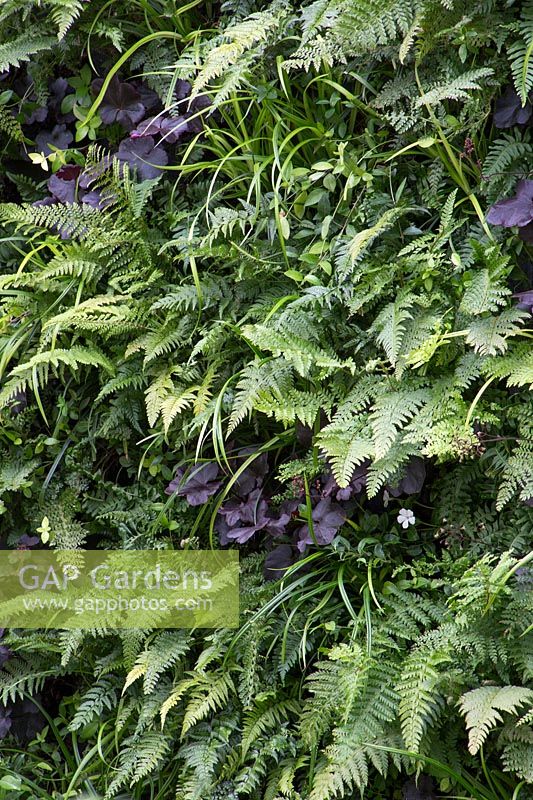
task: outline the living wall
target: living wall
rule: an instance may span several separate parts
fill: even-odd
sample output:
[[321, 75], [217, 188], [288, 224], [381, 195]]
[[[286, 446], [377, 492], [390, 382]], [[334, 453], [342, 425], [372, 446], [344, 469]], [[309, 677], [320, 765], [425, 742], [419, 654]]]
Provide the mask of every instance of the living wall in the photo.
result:
[[313, 2], [126, 0], [3, 0], [0, 10], [0, 545], [4, 549], [239, 549], [241, 564], [241, 625], [238, 630], [4, 631], [0, 651], [0, 800], [88, 797], [146, 800], [304, 800], [459, 797], [506, 800], [533, 797], [533, 327], [533, 142], [533, 3], [528, 0], [317, 0]]

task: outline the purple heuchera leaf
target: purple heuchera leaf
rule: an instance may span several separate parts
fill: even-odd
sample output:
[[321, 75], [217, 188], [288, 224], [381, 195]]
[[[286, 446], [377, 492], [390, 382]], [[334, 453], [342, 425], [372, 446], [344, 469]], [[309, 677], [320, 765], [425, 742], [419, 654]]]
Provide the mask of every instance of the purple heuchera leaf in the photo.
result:
[[96, 190], [92, 191], [84, 192], [81, 197], [81, 202], [85, 204], [101, 211], [103, 210], [113, 203], [114, 197], [115, 196], [109, 195], [104, 196], [100, 191]]
[[[93, 180], [87, 173], [81, 171], [81, 167], [74, 165], [65, 165], [47, 181], [47, 185], [54, 202], [69, 204], [80, 202], [101, 210], [107, 207], [113, 200], [112, 195], [103, 196], [100, 191], [88, 191], [87, 188]], [[41, 205], [46, 203], [43, 201], [37, 201]]]
[[12, 654], [12, 652], [9, 647], [8, 647], [4, 645], [0, 645], [0, 667], [9, 660]]
[[291, 520], [291, 511], [287, 508], [280, 507], [279, 513], [272, 512], [269, 508], [267, 501], [263, 498], [261, 488], [257, 488], [249, 494], [246, 499], [234, 498], [219, 509], [216, 527], [220, 537], [220, 544], [226, 545], [233, 541], [244, 545], [256, 532], [263, 531], [273, 536], [279, 536], [285, 533], [285, 529]]
[[299, 535], [298, 549], [302, 552], [306, 549], [306, 546], [316, 543], [320, 545], [329, 544], [333, 539], [338, 531], [344, 523], [345, 517], [342, 507], [332, 502], [330, 498], [323, 498], [312, 511], [312, 515], [314, 538], [312, 536], [308, 524], [301, 528]]
[[25, 119], [24, 120], [25, 124], [30, 125], [37, 122], [41, 123], [45, 120], [48, 114], [48, 110], [47, 106], [36, 107], [25, 115]]
[[425, 464], [422, 458], [414, 457], [409, 461], [404, 474], [396, 487], [389, 486], [388, 491], [393, 497], [398, 497], [402, 494], [410, 495], [420, 492], [424, 484], [426, 476], [426, 471]]
[[166, 489], [166, 494], [184, 497], [191, 506], [198, 506], [206, 503], [210, 497], [216, 493], [222, 484], [222, 481], [217, 480], [219, 472], [218, 465], [214, 462], [210, 462], [202, 465], [196, 465], [186, 473], [183, 468], [179, 468], [176, 473], [176, 476]]
[[281, 544], [276, 547], [266, 556], [263, 570], [265, 579], [268, 581], [278, 580], [282, 578], [287, 570], [295, 561], [295, 556], [292, 546], [288, 544]]
[[350, 479], [348, 486], [344, 488], [340, 488], [333, 475], [329, 476], [324, 483], [323, 494], [326, 497], [334, 496], [337, 501], [342, 502], [346, 502], [359, 493], [365, 488], [366, 484], [368, 469], [368, 463], [366, 462], [355, 468]]
[[487, 221], [493, 224], [505, 227], [524, 227], [533, 221], [533, 180], [521, 180], [517, 186], [516, 195], [510, 199], [498, 201], [490, 209], [487, 215]]
[[73, 141], [73, 134], [62, 124], [58, 124], [50, 131], [43, 131], [36, 136], [35, 142], [39, 152], [47, 156], [53, 152], [49, 145], [51, 145], [57, 149], [62, 150], [66, 150]]
[[[261, 487], [268, 469], [268, 457], [266, 453], [262, 453], [254, 458], [254, 459], [239, 476], [236, 480], [233, 488], [234, 492], [241, 497], [245, 497], [255, 489]], [[245, 460], [250, 456], [257, 452], [254, 448], [248, 447], [240, 450], [238, 455]], [[238, 462], [235, 467], [242, 466]]]
[[42, 730], [45, 725], [45, 720], [39, 709], [31, 699], [26, 699], [10, 705], [11, 732], [20, 743], [29, 741], [34, 738], [37, 733]]
[[168, 162], [167, 152], [161, 147], [156, 147], [153, 137], [145, 137], [136, 139], [129, 138], [125, 139], [120, 143], [117, 158], [121, 161], [128, 163], [132, 168], [136, 168], [139, 176], [142, 180], [157, 178], [161, 171], [160, 167], [165, 166]]
[[76, 202], [77, 174], [72, 177], [64, 173], [63, 177], [60, 173], [66, 168], [62, 168], [59, 172], [50, 177], [47, 184], [49, 190], [54, 199], [61, 203], [68, 204], [72, 204]]
[[[128, 131], [141, 120], [146, 112], [145, 106], [142, 102], [140, 94], [133, 85], [122, 81], [115, 75], [112, 79], [106, 91], [98, 113], [105, 124], [119, 123]], [[103, 79], [97, 79], [92, 83], [92, 87], [97, 93], [102, 89]]]
[[299, 504], [298, 501], [285, 501], [280, 508], [278, 515], [271, 511], [269, 513], [270, 518], [266, 529], [269, 534], [274, 537], [282, 537], [286, 532], [287, 527], [293, 518], [293, 513]]
[[178, 101], [183, 99], [187, 97], [190, 93], [191, 89], [191, 84], [187, 80], [181, 79], [177, 79], [174, 91], [174, 96]]
[[267, 502], [261, 497], [261, 489], [251, 492], [246, 500], [233, 499], [219, 509], [219, 514], [225, 517], [227, 528], [224, 535], [224, 543], [235, 541], [242, 544], [249, 540], [255, 533], [266, 528], [270, 521]]
[[19, 539], [17, 545], [17, 550], [27, 550], [39, 544], [39, 538], [34, 536], [30, 536], [27, 534], [23, 534]]
[[203, 119], [205, 115], [205, 111], [212, 105], [210, 99], [204, 95], [199, 95], [193, 99], [188, 107], [188, 117], [189, 129], [191, 132], [198, 133], [203, 130]]
[[167, 117], [160, 115], [145, 120], [129, 134], [132, 139], [142, 138], [149, 136], [161, 136], [167, 142], [171, 144], [177, 142], [181, 136], [188, 132], [190, 126], [184, 117]]
[[529, 99], [523, 107], [520, 97], [510, 85], [501, 97], [495, 102], [494, 121], [494, 126], [501, 129], [511, 127], [516, 124], [523, 124], [527, 123], [531, 116], [533, 110]]
[[513, 294], [513, 298], [518, 299], [517, 308], [523, 310], [529, 311], [529, 313], [533, 315], [533, 287], [531, 289]]
[[527, 225], [519, 228], [518, 235], [521, 240], [529, 243], [533, 243], [533, 222], [531, 222]]
[[129, 85], [133, 85], [139, 94], [140, 100], [144, 106], [147, 112], [156, 109], [161, 103], [159, 96], [141, 81], [131, 81]]
[[50, 84], [50, 98], [48, 102], [48, 108], [51, 114], [59, 123], [67, 122], [71, 122], [75, 120], [75, 116], [72, 112], [62, 113], [61, 108], [62, 101], [67, 94], [71, 94], [73, 90], [69, 85], [67, 80], [65, 78], [59, 77]]
[[0, 707], [0, 740], [6, 738], [10, 731], [12, 723], [11, 718], [11, 708]]

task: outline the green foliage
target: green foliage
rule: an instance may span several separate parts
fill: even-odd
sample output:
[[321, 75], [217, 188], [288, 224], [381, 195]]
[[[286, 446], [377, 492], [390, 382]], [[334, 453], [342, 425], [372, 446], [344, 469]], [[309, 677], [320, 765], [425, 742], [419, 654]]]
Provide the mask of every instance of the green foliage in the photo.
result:
[[[507, 229], [489, 227], [484, 211], [531, 174], [532, 144], [527, 123], [498, 132], [491, 123], [494, 103], [512, 81], [524, 106], [533, 87], [531, 3], [500, 0], [317, 0], [301, 3], [133, 1], [7, 0], [0, 10], [1, 97], [0, 250], [0, 546], [15, 548], [49, 519], [51, 548], [166, 549], [216, 547], [220, 504], [246, 502], [238, 495], [241, 459], [269, 453], [269, 472], [261, 478], [258, 499], [285, 522], [278, 536], [262, 528], [241, 548], [241, 626], [235, 631], [8, 632], [2, 641], [12, 652], [0, 670], [0, 705], [35, 697], [49, 726], [26, 744], [11, 739], [1, 766], [42, 800], [83, 792], [105, 798], [204, 800], [321, 800], [401, 797], [406, 776], [428, 772], [440, 797], [530, 798], [533, 784], [533, 614], [530, 567], [533, 517], [533, 370], [530, 311], [515, 295], [531, 289], [531, 245]], [[118, 121], [101, 128], [102, 100], [90, 82], [117, 72], [120, 79], [157, 93], [148, 116], [196, 115], [177, 142], [153, 140], [168, 155], [168, 170], [144, 182], [115, 157], [128, 132]], [[50, 99], [53, 79], [67, 75], [77, 122], [76, 139], [46, 161], [31, 158], [41, 123], [29, 122]], [[200, 508], [165, 492], [178, 467], [218, 460], [221, 490]], [[82, 168], [105, 203], [41, 203], [48, 179], [63, 165]], [[321, 502], [345, 520], [328, 545], [306, 547], [301, 538]], [[282, 543], [294, 564], [277, 582], [263, 580]], [[185, 80], [192, 96], [177, 100]]]

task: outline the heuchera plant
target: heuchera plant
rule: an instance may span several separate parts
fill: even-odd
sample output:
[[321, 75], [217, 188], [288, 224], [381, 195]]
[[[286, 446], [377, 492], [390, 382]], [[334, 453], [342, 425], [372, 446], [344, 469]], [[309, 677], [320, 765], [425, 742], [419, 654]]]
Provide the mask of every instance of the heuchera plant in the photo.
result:
[[[361, 497], [366, 485], [368, 464], [363, 464], [355, 468], [348, 487], [341, 489], [326, 466], [321, 476], [311, 483], [307, 499], [303, 480], [295, 478], [292, 483], [293, 496], [278, 503], [266, 487], [269, 470], [267, 453], [257, 454], [246, 468], [239, 472], [243, 460], [253, 455], [253, 448], [242, 448], [230, 462], [237, 476], [232, 481], [228, 498], [218, 510], [215, 525], [221, 546], [249, 543], [257, 533], [262, 533], [270, 550], [265, 566], [265, 577], [272, 578], [278, 576], [312, 545], [324, 546], [331, 543], [353, 510], [357, 496]], [[214, 460], [188, 469], [179, 468], [174, 479], [165, 490], [167, 494], [185, 498], [191, 506], [203, 505], [223, 487], [225, 477]], [[412, 458], [397, 484], [387, 486], [384, 491], [384, 499], [421, 492], [426, 476], [425, 464], [421, 458]], [[412, 511], [403, 509], [415, 520]], [[311, 521], [309, 521], [309, 502], [311, 507]]]
[[518, 227], [520, 238], [528, 242], [533, 241], [533, 191], [533, 180], [521, 180], [517, 186], [516, 193], [514, 197], [496, 202], [489, 210], [487, 214], [487, 221], [495, 225], [499, 225], [507, 228]]
[[528, 122], [531, 117], [533, 109], [529, 99], [523, 107], [520, 97], [510, 85], [501, 97], [496, 101], [493, 119], [495, 127], [502, 129], [511, 127], [517, 124], [524, 124]]

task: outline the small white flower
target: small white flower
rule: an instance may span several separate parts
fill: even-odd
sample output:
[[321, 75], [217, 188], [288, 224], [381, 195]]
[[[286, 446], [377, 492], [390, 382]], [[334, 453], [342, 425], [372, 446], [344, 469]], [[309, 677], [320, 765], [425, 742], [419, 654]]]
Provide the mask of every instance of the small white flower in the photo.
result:
[[416, 520], [413, 511], [409, 509], [401, 508], [397, 517], [397, 521], [404, 529], [408, 529], [409, 525], [414, 525]]

